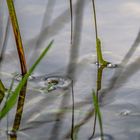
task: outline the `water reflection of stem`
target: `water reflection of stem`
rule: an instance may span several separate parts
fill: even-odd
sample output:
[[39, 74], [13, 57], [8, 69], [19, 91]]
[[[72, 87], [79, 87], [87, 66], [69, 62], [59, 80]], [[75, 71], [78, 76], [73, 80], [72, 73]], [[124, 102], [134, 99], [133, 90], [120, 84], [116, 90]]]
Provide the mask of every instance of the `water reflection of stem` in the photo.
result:
[[10, 24], [9, 20], [10, 21], [8, 16], [7, 26], [6, 24], [6, 30], [4, 36], [4, 38], [2, 43], [2, 47], [0, 48], [2, 48], [0, 54], [0, 70], [2, 65], [2, 60], [3, 60], [6, 49], [8, 41], [8, 36], [9, 38], [8, 34], [9, 36], [9, 29], [10, 31], [9, 27], [10, 29], [9, 22]]
[[75, 107], [74, 100], [74, 94], [73, 83], [73, 79], [72, 81], [72, 85], [71, 83], [72, 89], [72, 120], [71, 133], [71, 139], [74, 140], [74, 111]]
[[72, 0], [70, 0], [70, 7], [71, 19], [71, 43], [72, 45], [73, 33], [73, 13]]
[[[85, 123], [89, 121], [94, 114], [94, 109], [93, 108], [89, 110], [84, 119], [79, 122], [79, 123], [74, 126], [74, 131], [73, 136], [76, 140], [78, 136], [78, 133], [80, 129]], [[65, 138], [69, 138], [70, 134], [69, 133], [65, 135]]]

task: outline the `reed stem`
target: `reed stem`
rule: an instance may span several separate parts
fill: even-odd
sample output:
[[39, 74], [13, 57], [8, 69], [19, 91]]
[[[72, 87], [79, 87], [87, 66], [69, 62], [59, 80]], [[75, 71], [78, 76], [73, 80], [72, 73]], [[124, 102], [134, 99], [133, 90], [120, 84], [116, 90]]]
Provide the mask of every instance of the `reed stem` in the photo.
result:
[[13, 0], [7, 0], [7, 4], [8, 8], [11, 21], [12, 25], [15, 38], [17, 49], [19, 57], [21, 68], [22, 75], [25, 75], [27, 72], [26, 61], [24, 53], [23, 44], [22, 46], [22, 41], [20, 33], [20, 31], [17, 18], [15, 9], [14, 5]]

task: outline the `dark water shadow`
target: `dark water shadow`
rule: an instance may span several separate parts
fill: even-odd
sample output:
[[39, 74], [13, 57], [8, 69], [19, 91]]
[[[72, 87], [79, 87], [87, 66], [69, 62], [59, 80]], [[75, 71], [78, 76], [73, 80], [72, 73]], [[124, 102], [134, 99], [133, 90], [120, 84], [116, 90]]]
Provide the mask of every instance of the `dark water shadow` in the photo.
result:
[[[2, 61], [3, 61], [6, 49], [8, 41], [10, 29], [10, 20], [9, 16], [8, 16], [6, 24], [5, 32], [3, 32], [4, 28], [3, 30], [2, 26], [0, 26], [0, 37], [1, 35], [0, 40], [0, 49], [1, 47], [0, 52], [0, 71], [1, 69]], [[0, 11], [1, 15], [0, 13], [1, 20], [2, 18], [2, 11]], [[1, 5], [5, 4], [1, 2]], [[2, 34], [4, 34], [4, 38], [3, 35]], [[1, 23], [0, 25], [2, 25]], [[1, 22], [2, 24], [2, 21]]]
[[[46, 10], [44, 18], [42, 23], [41, 32], [36, 36], [28, 41], [25, 45], [26, 47], [31, 46], [37, 46], [35, 47], [36, 49], [35, 48], [36, 56], [38, 52], [43, 44], [46, 40], [48, 40], [55, 35], [56, 35], [64, 28], [67, 23], [69, 23], [70, 19], [70, 12], [69, 8], [67, 9], [54, 19], [50, 25], [47, 25], [50, 23], [47, 21], [51, 20], [51, 13], [53, 13], [54, 5], [55, 7], [55, 1], [57, 0], [51, 0], [53, 1], [49, 1], [48, 4], [49, 4], [46, 8]], [[33, 60], [35, 58], [34, 55], [31, 55], [32, 58], [29, 62], [29, 65], [31, 65], [30, 63], [33, 63], [30, 61]], [[75, 4], [74, 3], [73, 8], [77, 5]]]
[[[100, 90], [99, 95], [99, 101], [101, 106], [104, 105], [104, 97], [108, 95], [108, 91], [109, 92], [117, 88], [119, 88], [134, 74], [138, 71], [139, 71], [140, 67], [140, 57], [138, 58], [132, 63], [128, 65], [127, 65], [130, 59], [136, 50], [140, 43], [140, 32], [139, 32], [134, 42], [128, 52], [125, 56], [122, 61], [119, 65], [121, 67], [117, 68], [116, 68], [115, 72], [112, 78], [111, 79], [109, 87], [106, 89], [102, 89], [101, 91], [101, 86], [102, 76], [103, 68], [100, 72], [98, 68], [97, 79], [97, 90]], [[74, 130], [77, 134], [82, 126], [88, 122], [93, 116], [95, 112], [94, 113], [94, 108], [91, 108], [90, 110], [80, 122], [75, 125]], [[96, 119], [94, 119], [94, 124], [93, 133], [91, 139], [94, 137], [95, 125], [96, 125], [95, 123]], [[66, 135], [65, 138], [69, 138], [70, 134], [70, 130]], [[83, 102], [84, 105], [87, 105], [91, 102]], [[75, 108], [77, 105], [79, 104], [75, 104]], [[110, 138], [113, 139], [113, 137]], [[82, 105], [82, 102], [81, 103]]]
[[73, 38], [73, 43], [71, 44], [70, 51], [70, 55], [69, 62], [67, 70], [67, 74], [72, 80], [73, 78], [73, 80], [75, 84], [75, 77], [76, 77], [75, 73], [77, 65], [78, 58], [79, 54], [79, 50], [81, 38], [81, 34], [83, 25], [83, 17], [85, 2], [81, 1], [80, 3], [78, 0], [76, 7], [75, 15], [74, 20], [75, 22], [74, 23]]
[[[89, 139], [89, 140], [93, 139], [93, 138], [95, 134], [97, 119], [97, 112], [95, 112], [95, 110], [92, 104], [93, 104], [93, 101], [92, 101], [90, 109], [89, 109], [85, 115], [85, 117], [78, 122], [79, 123], [75, 124], [74, 129], [74, 135], [77, 139], [78, 135], [78, 134], [82, 126], [84, 125], [94, 117], [93, 122], [93, 130], [91, 135]], [[97, 98], [98, 100], [98, 96], [100, 89], [101, 91], [102, 85], [102, 80], [103, 70], [106, 68], [103, 66], [99, 67], [98, 65], [97, 68], [97, 72], [96, 87], [96, 91], [95, 89]], [[64, 138], [70, 138], [70, 130], [65, 136]], [[76, 108], [78, 104], [75, 103], [75, 108]], [[86, 104], [85, 102], [84, 107]], [[87, 102], [88, 104], [90, 103], [88, 102]], [[82, 107], [81, 105], [80, 107]]]
[[[75, 16], [74, 21], [75, 21], [74, 25], [74, 29], [73, 42], [71, 46], [70, 56], [70, 60], [68, 68], [67, 75], [71, 78], [74, 83], [75, 79], [75, 74], [76, 62], [78, 57], [79, 45], [81, 36], [82, 22], [83, 12], [85, 4], [85, 0], [78, 0], [76, 4]], [[59, 134], [61, 133], [61, 129], [63, 125], [65, 117], [65, 113], [62, 113], [58, 115], [57, 114], [56, 118], [61, 120], [60, 122], [56, 122], [56, 123], [53, 128], [51, 134], [50, 139], [48, 140], [56, 140], [57, 137], [59, 140]], [[62, 100], [61, 103], [60, 107], [59, 107], [60, 109], [69, 104], [70, 94], [70, 92], [72, 91], [68, 90], [68, 93], [64, 95]], [[74, 127], [73, 121], [72, 123], [72, 128], [71, 128], [73, 132]], [[71, 135], [71, 139], [73, 139], [73, 134], [69, 134]], [[72, 122], [73, 120], [74, 122], [74, 118], [72, 118]], [[55, 136], [54, 134], [55, 132]]]
[[[39, 37], [35, 37], [35, 43], [33, 48], [30, 53], [30, 55], [29, 64], [32, 65], [31, 63], [33, 63], [34, 59], [36, 59], [38, 56], [37, 50], [40, 49], [41, 45], [43, 42], [48, 34], [48, 29], [49, 29], [48, 27], [50, 23], [49, 23], [51, 20], [53, 14], [54, 8], [56, 1], [57, 0], [52, 0], [47, 2], [45, 12], [42, 23], [39, 35], [37, 36]], [[45, 32], [44, 29], [46, 28], [47, 28]], [[43, 39], [44, 37], [44, 40]]]

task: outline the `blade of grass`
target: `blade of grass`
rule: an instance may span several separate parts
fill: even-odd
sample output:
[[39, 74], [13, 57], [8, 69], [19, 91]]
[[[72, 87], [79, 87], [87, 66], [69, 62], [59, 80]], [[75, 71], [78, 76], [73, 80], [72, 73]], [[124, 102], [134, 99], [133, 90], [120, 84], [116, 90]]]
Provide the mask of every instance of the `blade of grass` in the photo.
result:
[[19, 97], [18, 100], [16, 113], [13, 125], [12, 131], [14, 132], [18, 131], [18, 130], [20, 126], [21, 121], [23, 112], [24, 104], [26, 96], [26, 92], [27, 82], [26, 82], [20, 91]]
[[34, 70], [36, 67], [40, 62], [45, 55], [51, 47], [53, 43], [53, 41], [51, 41], [47, 47], [46, 49], [45, 47], [45, 49], [36, 61], [32, 66], [27, 73], [23, 78], [16, 88], [13, 93], [9, 99], [6, 104], [0, 112], [0, 119], [2, 119], [12, 108], [16, 103], [18, 95], [22, 88], [25, 84], [28, 78]]
[[99, 58], [97, 58], [99, 62], [100, 65], [107, 66], [107, 64], [110, 62], [108, 62], [103, 59], [101, 47], [101, 42], [99, 38], [96, 39], [96, 43], [97, 57]]
[[27, 72], [26, 61], [23, 48], [22, 41], [19, 28], [18, 22], [15, 9], [14, 5], [13, 0], [7, 0], [7, 4], [8, 8], [11, 21], [12, 25], [15, 38], [17, 48], [20, 61], [22, 75], [25, 75]]
[[95, 33], [96, 37], [96, 45], [97, 59], [98, 63], [101, 65], [107, 66], [108, 62], [103, 59], [102, 54], [101, 46], [101, 42], [98, 36], [98, 30], [96, 17], [96, 13], [95, 2], [94, 1], [96, 0], [92, 0], [93, 9], [94, 17]]
[[102, 118], [99, 105], [98, 101], [98, 97], [96, 95], [94, 90], [92, 94], [93, 96], [93, 102], [95, 110], [96, 113], [95, 114], [97, 113], [97, 115], [99, 123], [101, 136], [101, 140], [103, 140], [103, 129], [102, 122]]
[[[10, 87], [7, 91], [8, 95], [7, 93], [6, 101], [4, 106], [5, 106], [8, 99], [12, 93], [12, 89], [14, 85], [14, 80], [15, 80], [13, 76], [10, 86]], [[9, 116], [7, 114], [7, 132], [9, 131], [8, 128], [9, 122], [8, 119], [9, 121]]]
[[1, 80], [0, 81], [0, 105], [5, 95], [6, 88], [4, 86]]

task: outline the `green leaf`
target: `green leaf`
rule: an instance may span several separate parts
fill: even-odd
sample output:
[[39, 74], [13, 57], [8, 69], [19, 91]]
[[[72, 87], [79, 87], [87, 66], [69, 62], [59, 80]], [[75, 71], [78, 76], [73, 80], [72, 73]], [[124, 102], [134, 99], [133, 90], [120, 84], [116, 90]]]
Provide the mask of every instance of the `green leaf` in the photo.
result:
[[53, 42], [52, 40], [47, 47], [46, 49], [45, 47], [45, 49], [36, 61], [32, 66], [27, 73], [23, 78], [18, 85], [9, 99], [6, 104], [2, 109], [0, 112], [0, 119], [2, 119], [12, 108], [16, 103], [19, 93], [20, 92], [22, 88], [25, 84], [26, 83], [28, 78], [32, 73], [36, 67], [40, 62], [45, 55], [51, 47]]
[[107, 66], [108, 62], [103, 59], [101, 47], [101, 42], [99, 38], [97, 38], [96, 41], [96, 45], [97, 55], [99, 63], [100, 64], [104, 66]]
[[101, 140], [103, 140], [103, 129], [102, 122], [102, 118], [99, 105], [98, 103], [98, 99], [95, 93], [95, 91], [93, 91], [93, 98], [95, 111], [95, 116], [97, 112], [97, 115], [99, 123], [101, 136]]
[[1, 103], [5, 95], [5, 92], [6, 90], [1, 80], [0, 81], [0, 103]]

